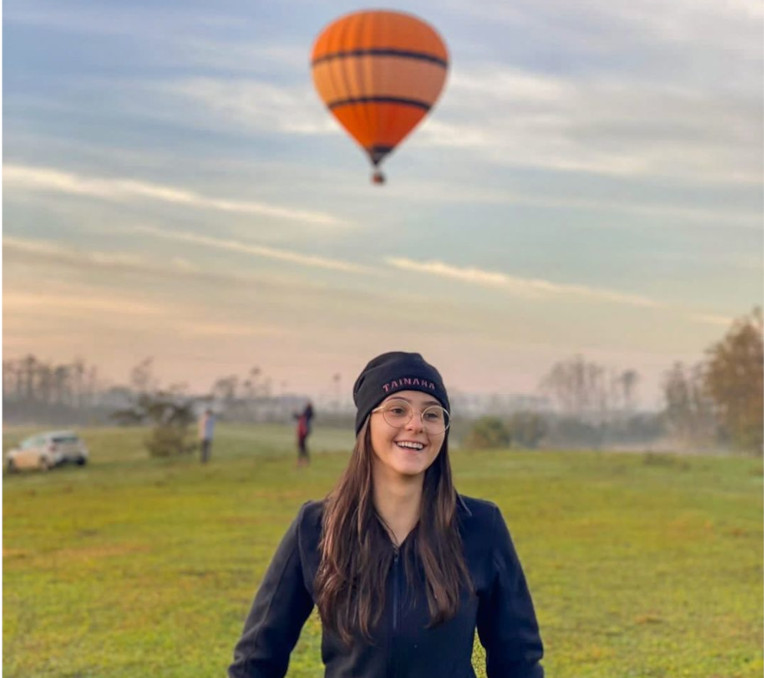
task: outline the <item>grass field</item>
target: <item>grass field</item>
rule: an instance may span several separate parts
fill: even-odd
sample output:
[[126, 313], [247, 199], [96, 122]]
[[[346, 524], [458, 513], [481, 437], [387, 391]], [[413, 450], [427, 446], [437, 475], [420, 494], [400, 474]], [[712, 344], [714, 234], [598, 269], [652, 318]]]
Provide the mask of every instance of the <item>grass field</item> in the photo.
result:
[[[82, 430], [92, 454], [90, 466], [3, 477], [3, 675], [7, 677], [117, 678], [147, 676], [188, 678], [223, 676], [252, 597], [280, 537], [304, 500], [321, 497], [330, 489], [346, 461], [352, 440], [347, 432], [318, 429], [312, 439], [314, 456], [311, 468], [295, 469], [292, 430], [284, 427], [220, 425], [210, 465], [202, 468], [197, 459], [150, 460], [140, 445], [144, 431], [133, 429]], [[501, 508], [513, 534], [534, 597], [547, 654], [544, 664], [549, 678], [760, 678], [762, 669], [762, 461], [755, 459], [585, 452], [452, 452], [457, 487], [462, 493], [494, 500]], [[305, 628], [290, 664], [290, 678], [321, 677], [320, 628], [314, 615]], [[4, 450], [28, 432], [18, 429], [4, 431]], [[474, 660], [479, 677], [485, 675], [478, 643]]]

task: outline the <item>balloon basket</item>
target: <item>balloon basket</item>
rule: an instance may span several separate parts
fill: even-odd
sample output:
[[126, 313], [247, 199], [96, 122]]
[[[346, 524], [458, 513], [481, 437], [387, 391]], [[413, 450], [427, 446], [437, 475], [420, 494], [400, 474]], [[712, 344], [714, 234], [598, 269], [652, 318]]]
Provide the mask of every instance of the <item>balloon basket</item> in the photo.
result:
[[380, 185], [384, 184], [386, 180], [384, 175], [381, 171], [377, 170], [372, 175], [372, 183]]

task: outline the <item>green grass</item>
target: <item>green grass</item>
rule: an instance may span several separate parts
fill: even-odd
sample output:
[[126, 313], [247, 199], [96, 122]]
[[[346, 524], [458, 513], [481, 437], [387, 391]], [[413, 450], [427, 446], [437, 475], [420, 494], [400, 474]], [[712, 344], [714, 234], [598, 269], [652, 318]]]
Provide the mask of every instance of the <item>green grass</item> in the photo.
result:
[[[139, 676], [192, 677], [223, 675], [252, 597], [279, 539], [303, 500], [321, 497], [330, 489], [345, 463], [352, 440], [348, 432], [318, 429], [312, 440], [313, 466], [298, 470], [291, 427], [220, 425], [210, 465], [202, 467], [196, 458], [150, 460], [140, 445], [144, 430], [89, 429], [82, 432], [93, 454], [90, 466], [4, 477], [3, 670], [6, 677], [118, 678]], [[502, 508], [524, 565], [537, 610], [547, 654], [544, 663], [550, 678], [758, 678], [762, 673], [762, 462], [754, 459], [584, 452], [460, 452], [452, 452], [457, 486], [462, 493], [494, 500]], [[321, 676], [319, 623], [312, 616], [290, 661], [290, 678]], [[28, 433], [17, 429], [4, 432], [4, 449]], [[479, 676], [484, 676], [480, 648], [476, 643], [475, 662]]]

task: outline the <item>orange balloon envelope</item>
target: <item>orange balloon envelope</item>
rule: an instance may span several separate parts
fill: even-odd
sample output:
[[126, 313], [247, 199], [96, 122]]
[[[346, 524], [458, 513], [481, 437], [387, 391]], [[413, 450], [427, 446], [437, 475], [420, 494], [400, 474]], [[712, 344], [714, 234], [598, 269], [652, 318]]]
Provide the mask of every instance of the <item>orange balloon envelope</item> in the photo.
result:
[[[448, 53], [444, 42], [431, 26], [412, 15], [400, 12], [375, 10], [358, 12], [344, 16], [329, 25], [317, 38], [312, 53], [312, 73], [315, 86], [321, 98], [338, 121], [366, 152], [375, 168], [416, 126], [433, 106], [443, 88], [448, 68]], [[383, 183], [384, 176], [377, 170], [372, 177], [375, 183]]]

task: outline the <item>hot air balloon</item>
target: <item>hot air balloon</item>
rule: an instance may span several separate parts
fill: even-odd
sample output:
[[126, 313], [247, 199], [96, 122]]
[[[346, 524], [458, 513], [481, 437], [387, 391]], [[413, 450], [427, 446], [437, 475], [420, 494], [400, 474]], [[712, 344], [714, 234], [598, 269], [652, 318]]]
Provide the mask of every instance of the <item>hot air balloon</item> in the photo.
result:
[[448, 67], [448, 52], [443, 40], [430, 25], [412, 15], [395, 11], [370, 10], [348, 14], [331, 23], [318, 37], [313, 48], [311, 61], [314, 84], [321, 98], [338, 121], [366, 152], [375, 170], [372, 176], [373, 183], [384, 183], [384, 176], [378, 168], [383, 159], [412, 131], [434, 105], [444, 85]]

